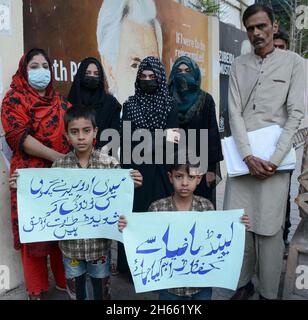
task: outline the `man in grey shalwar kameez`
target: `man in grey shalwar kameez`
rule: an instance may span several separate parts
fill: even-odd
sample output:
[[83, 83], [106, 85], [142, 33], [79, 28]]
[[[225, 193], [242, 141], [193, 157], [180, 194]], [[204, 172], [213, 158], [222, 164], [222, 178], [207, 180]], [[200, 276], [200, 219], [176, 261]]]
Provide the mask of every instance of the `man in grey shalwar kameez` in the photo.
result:
[[[299, 126], [304, 113], [304, 60], [295, 53], [274, 48], [273, 35], [276, 29], [272, 10], [265, 6], [256, 4], [248, 7], [242, 18], [250, 41], [254, 48], [254, 52], [238, 57], [232, 65], [229, 87], [229, 113], [231, 132], [241, 156], [250, 170], [250, 175], [228, 178], [226, 186], [224, 205], [224, 210], [243, 208], [250, 218], [252, 227], [251, 232], [246, 232], [246, 238], [244, 258], [238, 288], [232, 299], [246, 299], [253, 294], [254, 288], [251, 282], [252, 276], [256, 273], [258, 277], [260, 299], [276, 299], [278, 291], [282, 267], [284, 246], [282, 237], [290, 177], [289, 173], [276, 172], [277, 168], [292, 146], [293, 138]], [[253, 156], [248, 139], [247, 132], [266, 127], [277, 123], [283, 130], [274, 153], [269, 162]]]

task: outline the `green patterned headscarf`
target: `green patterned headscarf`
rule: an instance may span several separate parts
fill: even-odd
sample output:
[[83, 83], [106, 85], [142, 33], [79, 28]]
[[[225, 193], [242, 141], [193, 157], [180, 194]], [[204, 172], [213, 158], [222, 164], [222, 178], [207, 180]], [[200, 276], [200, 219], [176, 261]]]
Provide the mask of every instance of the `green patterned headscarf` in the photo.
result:
[[[187, 56], [183, 56], [178, 58], [175, 62], [171, 71], [169, 79], [169, 89], [170, 93], [175, 100], [179, 113], [179, 118], [180, 122], [187, 122], [196, 112], [200, 112], [200, 108], [202, 108], [205, 97], [205, 92], [202, 91], [200, 87], [201, 85], [201, 74], [200, 69], [196, 62]], [[179, 73], [178, 69], [181, 64], [185, 64], [191, 71], [188, 73]]]

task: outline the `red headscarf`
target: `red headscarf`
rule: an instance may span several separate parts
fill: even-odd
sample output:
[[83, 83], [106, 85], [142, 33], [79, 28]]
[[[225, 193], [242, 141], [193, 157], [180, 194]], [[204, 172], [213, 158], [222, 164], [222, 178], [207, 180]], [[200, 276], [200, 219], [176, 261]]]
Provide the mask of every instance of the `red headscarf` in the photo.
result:
[[11, 88], [19, 91], [22, 92], [33, 95], [34, 97], [38, 97], [43, 99], [44, 100], [52, 99], [54, 93], [53, 89], [52, 80], [53, 77], [51, 65], [49, 60], [47, 58], [47, 60], [51, 74], [51, 80], [46, 89], [46, 92], [45, 97], [40, 97], [37, 91], [30, 86], [28, 82], [28, 77], [26, 61], [26, 55], [23, 55], [21, 59], [20, 60], [18, 69], [15, 75], [13, 76], [11, 85], [10, 86]]
[[[64, 126], [63, 117], [66, 110], [70, 105], [61, 95], [53, 90], [52, 81], [47, 85], [45, 96], [40, 96], [38, 92], [28, 84], [26, 66], [26, 55], [24, 55], [19, 62], [19, 67], [16, 73], [12, 78], [11, 89], [6, 95], [2, 104], [2, 122], [6, 135], [6, 139], [13, 152], [20, 143], [28, 132], [38, 140], [44, 143], [47, 133], [50, 139], [53, 143], [53, 149], [60, 152], [64, 151], [62, 147], [64, 141], [57, 141], [58, 136], [64, 133]], [[54, 128], [51, 132], [47, 132], [49, 127], [52, 127], [52, 124], [47, 126], [44, 130], [41, 127], [44, 122], [58, 120], [60, 125]]]

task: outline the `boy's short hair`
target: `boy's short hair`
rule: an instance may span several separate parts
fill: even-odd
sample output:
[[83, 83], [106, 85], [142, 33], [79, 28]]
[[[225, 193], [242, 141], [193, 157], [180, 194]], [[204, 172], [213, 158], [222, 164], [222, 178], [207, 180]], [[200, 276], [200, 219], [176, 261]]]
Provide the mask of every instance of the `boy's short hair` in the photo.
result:
[[190, 162], [189, 155], [189, 150], [187, 151], [183, 151], [177, 150], [179, 151], [176, 151], [174, 156], [174, 160], [173, 164], [169, 164], [168, 166], [168, 170], [171, 174], [173, 170], [174, 171], [184, 168], [188, 174], [191, 174], [192, 170], [190, 169], [196, 169], [196, 173], [197, 172], [200, 165], [200, 163], [193, 164]]
[[266, 12], [273, 26], [275, 19], [275, 18], [273, 10], [269, 7], [267, 5], [258, 3], [259, 4], [254, 4], [248, 7], [245, 11], [243, 15], [242, 21], [245, 27], [246, 27], [246, 22], [248, 19], [250, 17], [259, 12]]
[[96, 128], [96, 124], [95, 113], [94, 109], [80, 105], [74, 105], [73, 107], [68, 109], [65, 114], [64, 116], [65, 130], [68, 131], [68, 126], [71, 121], [78, 119], [83, 118], [87, 120], [90, 120], [93, 126], [93, 128]]
[[281, 39], [285, 41], [288, 46], [289, 42], [289, 37], [287, 33], [281, 30], [279, 31], [278, 32], [274, 34], [274, 40], [277, 39]]

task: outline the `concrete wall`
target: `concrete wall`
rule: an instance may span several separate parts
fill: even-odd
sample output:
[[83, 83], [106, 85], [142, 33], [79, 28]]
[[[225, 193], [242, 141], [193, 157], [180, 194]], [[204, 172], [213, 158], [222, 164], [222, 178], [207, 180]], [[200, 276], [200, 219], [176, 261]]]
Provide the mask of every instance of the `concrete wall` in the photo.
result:
[[[10, 9], [10, 26], [9, 31], [0, 28], [0, 91], [2, 87], [2, 95], [0, 94], [0, 98], [2, 101], [3, 96], [10, 86], [12, 76], [17, 70], [19, 60], [23, 53], [23, 23], [22, 0], [0, 0], [0, 9], [2, 4], [9, 5]], [[8, 267], [10, 272], [10, 289], [17, 287], [23, 281], [22, 268], [20, 258], [20, 253], [14, 250], [13, 245], [13, 238], [11, 230], [9, 192], [8, 183], [9, 171], [1, 152], [0, 153], [0, 186], [1, 190], [0, 195], [0, 266], [4, 265]], [[0, 295], [4, 290], [0, 280]], [[0, 123], [0, 133], [3, 133], [2, 127]], [[0, 151], [2, 150], [2, 144], [0, 144]]]
[[306, 59], [305, 62], [306, 62], [305, 75], [305, 84], [306, 82], [305, 89], [306, 89], [305, 94], [305, 102], [306, 108], [305, 112], [306, 110], [305, 116], [307, 119], [308, 115], [308, 59]]
[[256, 2], [253, 0], [238, 1], [236, 0], [222, 0], [224, 1], [219, 1], [220, 3], [221, 8], [220, 13], [220, 20], [225, 23], [230, 24], [234, 26], [239, 29], [246, 30], [243, 26], [241, 21], [242, 15], [246, 8], [250, 5], [254, 4]]
[[219, 60], [220, 62], [219, 55], [220, 46], [219, 35], [219, 19], [216, 17], [209, 17], [208, 37], [209, 41], [209, 61], [210, 61], [207, 72], [208, 72], [211, 78], [209, 82], [210, 84], [208, 90], [213, 97], [216, 104], [216, 116], [219, 120], [219, 112], [220, 90], [220, 65]]
[[301, 128], [305, 128], [308, 127], [308, 59], [306, 59], [305, 79], [305, 84], [306, 82], [305, 89], [306, 89], [305, 94], [305, 107], [306, 105], [305, 114], [305, 118], [302, 122], [301, 124]]
[[[242, 24], [241, 19], [243, 13], [248, 6], [254, 4], [256, 0], [240, 0], [242, 1], [234, 0], [215, 0], [217, 1], [215, 2], [220, 4], [220, 9], [219, 18], [222, 22], [233, 25], [234, 26], [239, 29], [243, 29], [244, 31], [244, 28]], [[173, 0], [175, 1], [193, 9], [197, 10], [196, 5], [198, 5], [199, 0]]]

